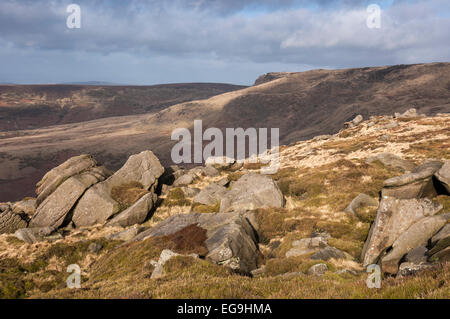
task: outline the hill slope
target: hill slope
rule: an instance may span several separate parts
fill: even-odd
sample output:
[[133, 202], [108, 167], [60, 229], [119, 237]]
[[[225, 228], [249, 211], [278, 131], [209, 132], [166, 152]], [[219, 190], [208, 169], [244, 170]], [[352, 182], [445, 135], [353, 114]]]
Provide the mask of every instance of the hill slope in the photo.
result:
[[391, 114], [415, 107], [419, 112], [430, 115], [442, 112], [450, 112], [450, 62], [429, 64], [338, 70], [317, 70], [299, 73], [277, 74], [277, 79], [251, 87], [215, 96], [206, 100], [187, 102], [171, 106], [154, 114], [149, 114], [115, 117], [80, 123], [55, 126], [41, 129], [0, 133], [0, 155], [2, 163], [0, 170], [0, 200], [14, 200], [33, 193], [35, 184], [45, 172], [72, 156], [89, 152], [111, 169], [118, 169], [131, 154], [150, 149], [166, 164], [170, 164], [170, 150], [174, 143], [170, 138], [172, 130], [178, 127], [191, 127], [195, 119], [203, 119], [203, 127], [257, 127], [280, 127], [280, 143], [285, 144], [323, 134], [336, 133], [345, 122], [360, 113], [366, 118], [372, 115]]

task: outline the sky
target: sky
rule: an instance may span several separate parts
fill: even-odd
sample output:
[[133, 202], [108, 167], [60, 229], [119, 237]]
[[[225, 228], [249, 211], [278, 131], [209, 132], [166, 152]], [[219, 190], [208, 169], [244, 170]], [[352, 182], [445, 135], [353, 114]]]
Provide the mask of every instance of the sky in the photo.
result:
[[[20, 1], [0, 0], [0, 83], [58, 83], [92, 81], [101, 81], [124, 84], [147, 85], [162, 83], [201, 82], [215, 82], [251, 85], [259, 75], [269, 72], [292, 72], [323, 68], [329, 69], [434, 62], [450, 62], [450, 0], [370, 0], [277, 0], [129, 0], [50, 0], [24, 0]], [[80, 28], [68, 28], [67, 20], [71, 13], [66, 10], [72, 2], [80, 7]], [[373, 3], [381, 8], [378, 20], [367, 9]], [[374, 27], [373, 21], [379, 21], [379, 28]]]

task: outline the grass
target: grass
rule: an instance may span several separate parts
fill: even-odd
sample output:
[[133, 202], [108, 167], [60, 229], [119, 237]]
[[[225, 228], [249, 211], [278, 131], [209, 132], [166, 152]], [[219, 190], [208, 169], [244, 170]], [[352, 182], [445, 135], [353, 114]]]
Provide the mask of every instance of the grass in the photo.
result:
[[182, 189], [178, 187], [177, 188], [171, 189], [168, 194], [166, 198], [163, 201], [161, 205], [164, 206], [170, 207], [177, 206], [189, 206], [191, 205], [191, 201], [187, 199]]
[[191, 209], [193, 212], [202, 213], [215, 213], [219, 212], [220, 208], [220, 201], [219, 201], [214, 205], [207, 205], [196, 203], [193, 204]]
[[126, 184], [118, 186], [113, 187], [111, 191], [111, 196], [115, 201], [119, 203], [121, 212], [122, 211], [133, 205], [136, 202], [143, 196], [149, 192], [143, 188], [145, 187], [141, 183], [137, 182], [131, 182]]

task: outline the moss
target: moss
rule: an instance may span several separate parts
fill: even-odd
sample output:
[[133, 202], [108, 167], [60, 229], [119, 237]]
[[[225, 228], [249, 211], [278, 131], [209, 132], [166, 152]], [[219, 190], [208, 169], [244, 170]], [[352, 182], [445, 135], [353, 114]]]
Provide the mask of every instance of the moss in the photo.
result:
[[442, 205], [443, 207], [441, 211], [439, 213], [441, 214], [450, 212], [450, 196], [442, 195], [440, 195], [436, 197], [432, 200]]
[[360, 207], [355, 210], [355, 213], [356, 215], [362, 222], [367, 223], [372, 223], [375, 219], [377, 212], [377, 207], [367, 206], [369, 207]]
[[207, 238], [206, 234], [207, 232], [206, 230], [196, 225], [190, 225], [170, 235], [162, 237], [161, 240], [166, 241], [173, 243], [172, 247], [174, 251], [178, 253], [185, 254], [189, 254], [193, 253], [202, 256], [206, 256], [208, 250], [206, 247], [205, 241]]
[[170, 207], [177, 206], [187, 206], [191, 205], [191, 201], [187, 199], [182, 189], [178, 187], [170, 190], [166, 198], [163, 200], [161, 205], [164, 206]]
[[352, 256], [356, 259], [360, 258], [364, 243], [363, 241], [349, 240], [342, 239], [336, 238], [329, 238], [328, 240], [328, 244], [341, 250], [346, 252]]
[[239, 180], [244, 174], [245, 176], [245, 173], [240, 171], [235, 171], [237, 172], [233, 172], [229, 174], [228, 175], [228, 179], [230, 182]]
[[219, 201], [214, 205], [207, 205], [196, 203], [193, 204], [191, 208], [192, 211], [199, 213], [215, 213], [219, 212], [220, 208], [220, 201]]
[[136, 202], [143, 196], [148, 193], [148, 192], [141, 183], [137, 182], [131, 182], [126, 184], [118, 186], [113, 187], [111, 191], [111, 196], [115, 201], [119, 203], [121, 210], [124, 210], [131, 206]]

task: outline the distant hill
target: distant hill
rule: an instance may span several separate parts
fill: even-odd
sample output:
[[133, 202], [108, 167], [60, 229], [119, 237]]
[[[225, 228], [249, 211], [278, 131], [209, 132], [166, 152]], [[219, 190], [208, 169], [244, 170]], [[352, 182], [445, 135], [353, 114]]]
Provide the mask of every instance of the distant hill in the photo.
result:
[[[450, 63], [434, 63], [430, 64], [407, 65], [337, 70], [318, 70], [296, 73], [279, 73], [261, 78], [258, 85], [214, 96], [207, 99], [187, 102], [165, 107], [158, 104], [147, 114], [102, 118], [87, 122], [54, 126], [33, 130], [0, 132], [0, 201], [17, 199], [34, 193], [34, 185], [48, 170], [72, 156], [82, 153], [90, 153], [111, 169], [118, 169], [131, 154], [150, 149], [158, 156], [165, 165], [171, 164], [170, 151], [175, 142], [170, 139], [172, 130], [179, 127], [191, 127], [195, 119], [203, 119], [203, 127], [244, 127], [278, 127], [280, 131], [280, 143], [286, 144], [324, 134], [336, 133], [349, 120], [360, 114], [366, 119], [372, 115], [394, 114], [414, 107], [421, 113], [432, 115], [441, 112], [450, 112]], [[118, 98], [112, 98], [108, 94], [121, 89], [114, 87], [114, 91], [104, 88], [83, 94], [83, 99], [89, 100], [94, 95], [100, 105], [115, 105]], [[55, 89], [54, 96], [67, 96], [69, 91], [80, 92], [87, 87], [60, 86]], [[132, 87], [126, 95], [128, 99], [139, 94], [139, 89]], [[168, 93], [162, 96], [170, 97], [174, 91], [172, 86]], [[134, 105], [132, 100], [119, 105]], [[138, 101], [145, 101], [143, 97], [134, 97]], [[48, 99], [51, 91], [46, 88]]]
[[102, 82], [89, 82], [76, 84], [22, 85], [0, 85], [0, 131], [31, 129], [39, 128], [53, 125], [82, 122], [106, 117], [150, 113], [155, 113], [168, 106], [188, 101], [208, 98], [215, 95], [239, 89], [246, 88], [242, 86], [216, 83], [193, 83], [146, 86], [127, 86], [110, 84], [106, 85]]

